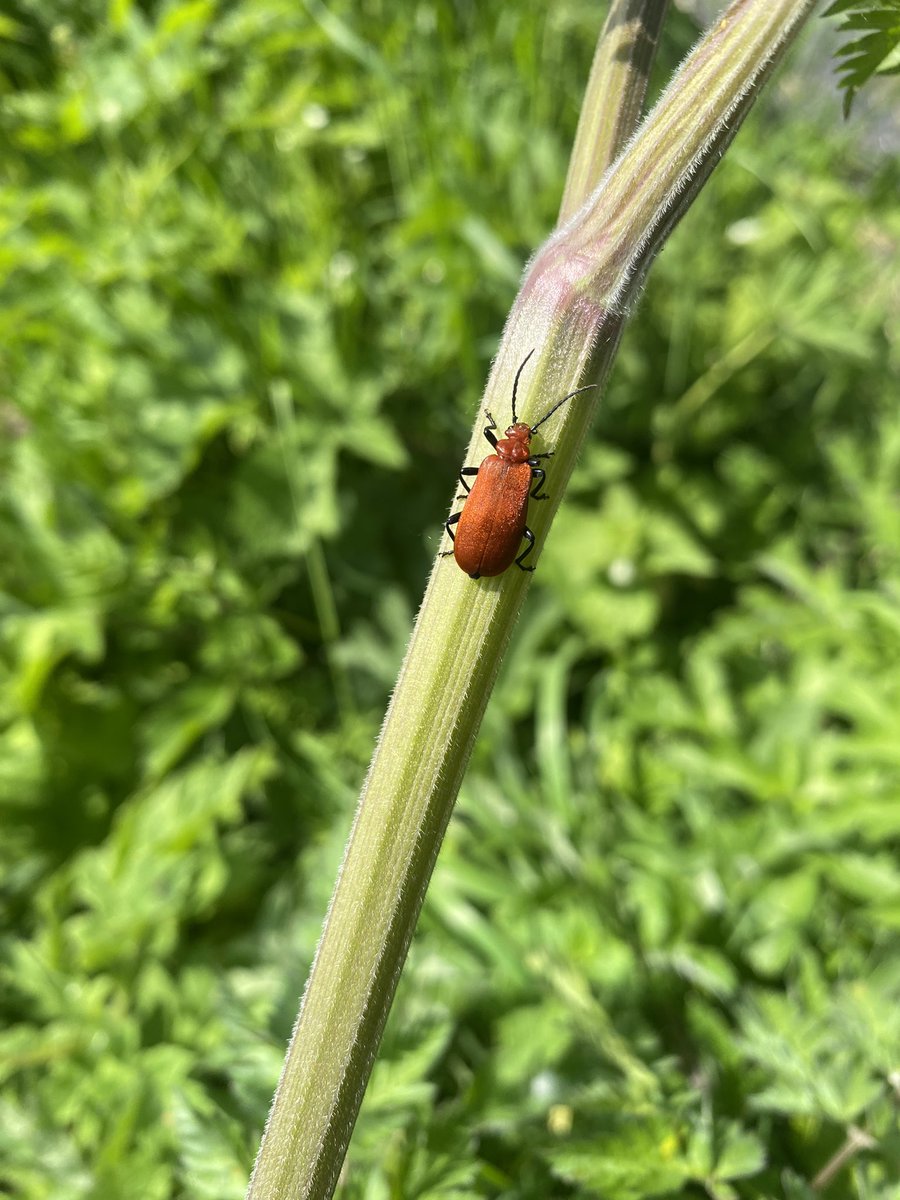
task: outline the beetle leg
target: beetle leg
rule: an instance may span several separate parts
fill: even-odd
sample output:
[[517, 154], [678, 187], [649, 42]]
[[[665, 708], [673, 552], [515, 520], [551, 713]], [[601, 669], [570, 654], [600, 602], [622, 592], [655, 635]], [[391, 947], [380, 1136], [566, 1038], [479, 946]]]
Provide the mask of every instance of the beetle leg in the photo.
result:
[[[478, 467], [463, 467], [459, 473], [459, 480], [464, 489], [466, 494], [470, 493], [470, 488], [464, 477], [468, 476], [470, 477], [477, 476], [479, 469]], [[465, 497], [457, 497], [458, 500]]]
[[529, 465], [535, 466], [538, 460], [554, 456], [555, 452], [545, 452], [541, 453], [530, 455], [528, 461]]
[[533, 572], [536, 566], [524, 566], [523, 559], [534, 550], [535, 540], [533, 532], [526, 526], [523, 532], [523, 536], [528, 543], [525, 549], [515, 560], [515, 564], [520, 567], [523, 571]]
[[492, 415], [489, 411], [485, 410], [485, 414], [489, 423], [484, 430], [484, 435], [494, 449], [496, 448], [498, 440], [493, 431], [497, 428], [496, 422]]
[[545, 481], [546, 475], [545, 471], [541, 467], [532, 466], [532, 488], [530, 492], [531, 499], [542, 500], [549, 497], [546, 493], [541, 494], [540, 490]]
[[459, 521], [462, 514], [460, 512], [451, 515], [444, 524], [445, 529], [451, 540], [451, 541], [455, 541], [455, 533], [450, 529], [451, 525], [455, 524]]

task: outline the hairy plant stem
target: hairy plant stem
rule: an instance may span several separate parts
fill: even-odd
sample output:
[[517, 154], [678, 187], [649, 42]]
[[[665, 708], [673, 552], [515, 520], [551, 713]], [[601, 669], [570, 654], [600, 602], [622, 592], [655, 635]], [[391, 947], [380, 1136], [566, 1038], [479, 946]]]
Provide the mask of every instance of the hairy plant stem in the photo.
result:
[[[332, 1193], [435, 859], [496, 674], [530, 578], [514, 569], [497, 578], [472, 581], [448, 558], [437, 558], [366, 782], [249, 1190], [250, 1200], [325, 1198]], [[537, 349], [520, 385], [519, 415], [526, 421], [590, 377], [602, 383], [611, 367], [627, 311], [657, 250], [697, 194], [735, 133], [772, 68], [810, 8], [813, 0], [737, 0], [698, 44], [625, 150], [609, 165], [640, 109], [650, 63], [642, 53], [613, 80], [621, 55], [597, 51], [590, 95], [616, 110], [583, 116], [563, 206], [563, 222], [534, 258], [513, 307], [485, 390], [485, 407], [506, 414], [513, 375], [530, 350]], [[551, 500], [528, 514], [540, 547], [593, 411], [586, 401], [568, 405], [542, 430], [547, 445], [554, 445]], [[662, 6], [649, 0], [615, 6], [657, 32]], [[485, 452], [480, 414], [465, 462], [479, 461]]]

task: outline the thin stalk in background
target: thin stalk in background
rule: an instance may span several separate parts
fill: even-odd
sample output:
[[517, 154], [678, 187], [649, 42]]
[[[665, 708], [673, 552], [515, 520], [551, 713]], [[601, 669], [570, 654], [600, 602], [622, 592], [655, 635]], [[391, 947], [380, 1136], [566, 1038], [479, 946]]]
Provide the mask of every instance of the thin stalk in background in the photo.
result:
[[[367, 779], [248, 1193], [250, 1200], [326, 1198], [332, 1193], [439, 847], [499, 665], [530, 579], [519, 571], [473, 582], [448, 559], [437, 559]], [[530, 349], [538, 349], [520, 387], [520, 417], [527, 420], [592, 375], [603, 381], [614, 359], [622, 324], [655, 253], [698, 193], [810, 8], [813, 0], [737, 0], [692, 51], [641, 128], [611, 167], [606, 160], [625, 134], [626, 118], [614, 119], [606, 150], [593, 150], [609, 123], [608, 114], [595, 113], [582, 122], [565, 205], [578, 208], [536, 255], [512, 309], [487, 386], [483, 405], [496, 413], [508, 413], [512, 376]], [[587, 402], [566, 406], [546, 431], [546, 444], [554, 446], [551, 499], [534, 510], [532, 524], [540, 547], [593, 411]], [[618, 109], [639, 110], [649, 66], [642, 60], [608, 88], [595, 62], [594, 94]], [[465, 461], [482, 458], [480, 419]], [[647, 2], [641, 11], [658, 14], [658, 4]]]
[[663, 23], [669, 6], [669, 0], [613, 0], [598, 41], [577, 128], [557, 225], [563, 225], [585, 202], [638, 125]]

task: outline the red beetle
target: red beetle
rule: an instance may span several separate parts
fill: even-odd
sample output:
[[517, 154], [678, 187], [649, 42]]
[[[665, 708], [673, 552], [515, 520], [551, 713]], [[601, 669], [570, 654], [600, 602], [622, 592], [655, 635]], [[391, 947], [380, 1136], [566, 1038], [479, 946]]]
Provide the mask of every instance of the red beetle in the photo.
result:
[[[495, 452], [484, 459], [479, 467], [463, 467], [458, 477], [466, 493], [464, 509], [448, 518], [444, 526], [454, 544], [453, 551], [457, 565], [474, 579], [499, 575], [514, 562], [524, 571], [533, 571], [535, 566], [526, 566], [523, 561], [533, 550], [536, 539], [526, 523], [529, 494], [535, 501], [549, 498], [540, 491], [546, 476], [538, 461], [550, 457], [553, 452], [530, 454], [530, 440], [540, 426], [568, 400], [596, 385], [580, 388], [561, 399], [533, 426], [517, 421], [516, 396], [520, 376], [533, 351], [523, 361], [515, 376], [512, 398], [513, 423], [506, 429], [505, 438], [498, 440], [494, 432], [497, 426], [491, 413], [485, 413], [489, 423], [483, 432]], [[523, 537], [528, 544], [517, 557]], [[476, 477], [470, 489], [467, 477]]]

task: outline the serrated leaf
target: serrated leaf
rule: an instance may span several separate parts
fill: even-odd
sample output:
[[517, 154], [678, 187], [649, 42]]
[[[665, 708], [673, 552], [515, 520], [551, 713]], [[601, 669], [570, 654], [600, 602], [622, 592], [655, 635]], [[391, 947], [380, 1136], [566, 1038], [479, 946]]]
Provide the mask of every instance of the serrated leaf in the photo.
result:
[[839, 32], [848, 33], [861, 30], [864, 35], [843, 44], [836, 53], [841, 87], [844, 91], [844, 116], [848, 117], [857, 93], [875, 74], [893, 74], [900, 70], [900, 0], [880, 0], [879, 4], [868, 0], [837, 0], [825, 11], [824, 16], [844, 16]]
[[101, 612], [91, 604], [45, 610], [28, 617], [15, 617], [7, 620], [6, 636], [18, 661], [14, 689], [14, 693], [23, 711], [30, 712], [39, 701], [43, 688], [52, 671], [70, 654], [88, 663], [97, 661], [102, 653], [104, 644]]
[[691, 1166], [683, 1158], [678, 1134], [650, 1121], [644, 1123], [635, 1121], [605, 1136], [588, 1141], [574, 1141], [558, 1149], [550, 1148], [548, 1158], [557, 1174], [564, 1180], [591, 1189], [604, 1196], [614, 1195], [621, 1200], [636, 1200], [674, 1191], [692, 1176]]
[[147, 716], [142, 729], [144, 771], [146, 778], [155, 780], [165, 775], [200, 737], [223, 722], [234, 704], [237, 693], [233, 685], [199, 678], [175, 689], [169, 697]]
[[766, 1164], [766, 1153], [764, 1145], [758, 1137], [748, 1132], [735, 1123], [729, 1123], [724, 1132], [717, 1131], [718, 1151], [714, 1172], [717, 1179], [730, 1180], [749, 1177], [759, 1172]]

